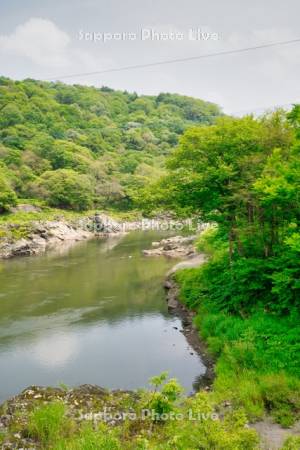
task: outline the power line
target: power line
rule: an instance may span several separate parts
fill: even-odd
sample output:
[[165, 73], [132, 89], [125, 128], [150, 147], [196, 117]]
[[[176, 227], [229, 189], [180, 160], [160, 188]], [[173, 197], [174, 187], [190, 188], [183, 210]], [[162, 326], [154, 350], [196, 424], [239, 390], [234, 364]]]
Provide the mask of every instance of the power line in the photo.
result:
[[299, 96], [299, 100], [297, 96], [297, 100], [295, 100], [289, 103], [281, 104], [275, 104], [267, 106], [261, 106], [257, 108], [251, 108], [243, 110], [229, 112], [225, 114], [230, 116], [234, 115], [243, 115], [252, 114], [256, 113], [269, 111], [278, 109], [291, 107], [295, 104], [299, 104], [300, 102], [300, 98]]
[[300, 42], [300, 38], [291, 40], [275, 42], [272, 43], [232, 50], [228, 50], [217, 52], [204, 54], [202, 55], [183, 58], [179, 58], [171, 60], [166, 60], [143, 64], [139, 64], [100, 70], [99, 71], [78, 73], [68, 75], [64, 75], [50, 78], [46, 78], [47, 81], [70, 78], [85, 76], [89, 76], [103, 74], [108, 73], [119, 72], [129, 70], [133, 70], [150, 67], [179, 63], [203, 59], [208, 58], [242, 53], [268, 48], [280, 46], [287, 45]]

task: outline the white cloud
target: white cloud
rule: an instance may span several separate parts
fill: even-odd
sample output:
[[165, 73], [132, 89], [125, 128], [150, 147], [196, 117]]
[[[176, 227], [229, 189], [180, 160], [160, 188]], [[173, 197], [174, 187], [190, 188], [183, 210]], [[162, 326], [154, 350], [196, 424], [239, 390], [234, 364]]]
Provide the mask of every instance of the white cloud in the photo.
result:
[[59, 366], [63, 366], [71, 359], [75, 357], [79, 350], [79, 345], [77, 337], [74, 334], [61, 332], [59, 335], [55, 336], [51, 335], [47, 337], [42, 338], [36, 343], [31, 347], [30, 352], [32, 358], [37, 361], [41, 365], [53, 368]]
[[[0, 35], [0, 54], [2, 67], [10, 66], [10, 70], [5, 70], [8, 74], [18, 66], [25, 67], [30, 67], [30, 71], [36, 74], [32, 77], [44, 78], [45, 76], [49, 78], [61, 75], [66, 75], [79, 72], [86, 72], [98, 70], [104, 67], [112, 66], [113, 62], [111, 58], [95, 52], [96, 48], [92, 49], [80, 48], [77, 41], [72, 40], [68, 33], [62, 30], [53, 22], [47, 19], [32, 17], [23, 24], [18, 25], [12, 33], [8, 35]], [[73, 82], [85, 82], [84, 77], [80, 79], [75, 78]], [[27, 71], [24, 76], [33, 76]], [[66, 81], [73, 81], [71, 78]]]
[[0, 36], [0, 52], [12, 55], [28, 58], [33, 62], [38, 65], [49, 67], [66, 67], [69, 63], [68, 51], [71, 39], [68, 34], [58, 28], [54, 23], [49, 20], [40, 18], [31, 18], [22, 25], [17, 26], [13, 34]]

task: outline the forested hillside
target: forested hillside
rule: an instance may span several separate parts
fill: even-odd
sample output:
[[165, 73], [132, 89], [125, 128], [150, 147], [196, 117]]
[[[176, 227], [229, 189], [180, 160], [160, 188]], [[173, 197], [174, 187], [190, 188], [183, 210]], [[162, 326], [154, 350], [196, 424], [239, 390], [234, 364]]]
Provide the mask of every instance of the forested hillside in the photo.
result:
[[164, 158], [177, 144], [179, 136], [191, 125], [213, 123], [216, 116], [221, 114], [220, 109], [214, 104], [191, 98], [173, 94], [161, 94], [157, 97], [145, 96], [112, 90], [105, 87], [99, 89], [77, 85], [70, 86], [59, 83], [50, 83], [31, 80], [15, 81], [2, 77], [0, 83], [0, 207], [3, 211], [15, 203], [17, 198], [28, 199], [40, 199], [50, 206], [79, 210], [95, 207], [115, 206], [128, 209], [139, 196], [139, 190], [151, 180], [158, 178], [164, 173]]

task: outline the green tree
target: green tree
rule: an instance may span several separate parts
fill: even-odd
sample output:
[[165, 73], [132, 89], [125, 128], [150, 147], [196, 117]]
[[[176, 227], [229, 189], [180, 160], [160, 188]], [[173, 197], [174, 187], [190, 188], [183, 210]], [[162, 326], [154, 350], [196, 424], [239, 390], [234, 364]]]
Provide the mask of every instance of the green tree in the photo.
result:
[[16, 204], [17, 198], [15, 193], [8, 182], [3, 173], [0, 172], [0, 213], [2, 213], [8, 210], [11, 206], [15, 206]]
[[[161, 168], [162, 160], [177, 145], [178, 139], [187, 127], [197, 124], [213, 123], [216, 116], [222, 115], [217, 105], [183, 96], [170, 94], [163, 94], [159, 96], [140, 96], [107, 88], [98, 89], [93, 87], [36, 81], [31, 79], [16, 82], [3, 77], [0, 80], [1, 91], [0, 100], [0, 156], [17, 180], [16, 188], [21, 196], [35, 195], [36, 190], [32, 190], [32, 182], [36, 176], [41, 176], [50, 169], [70, 169], [80, 174], [87, 173], [97, 187], [97, 191], [107, 192], [107, 198], [101, 197], [101, 202], [109, 205], [111, 201], [115, 208], [119, 208], [126, 196], [126, 206], [132, 205], [133, 196], [139, 197], [139, 190], [129, 186], [147, 186], [153, 177], [150, 171], [141, 179], [137, 170], [138, 166], [143, 163], [152, 167], [155, 174]], [[104, 189], [110, 185], [113, 189]], [[131, 154], [136, 153], [136, 160]]]
[[77, 173], [70, 169], [60, 169], [55, 171], [48, 171], [44, 173], [38, 181], [34, 184], [33, 189], [37, 196], [45, 199], [48, 203], [51, 206], [68, 209], [83, 210], [89, 209], [93, 203], [93, 186], [90, 178], [86, 175]]

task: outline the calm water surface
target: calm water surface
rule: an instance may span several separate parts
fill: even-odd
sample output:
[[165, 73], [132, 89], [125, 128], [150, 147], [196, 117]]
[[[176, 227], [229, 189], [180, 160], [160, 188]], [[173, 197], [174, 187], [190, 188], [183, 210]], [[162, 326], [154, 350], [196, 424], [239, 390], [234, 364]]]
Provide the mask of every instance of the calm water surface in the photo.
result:
[[162, 283], [166, 272], [175, 263], [162, 257], [154, 258], [144, 257], [140, 251], [162, 236], [149, 232], [135, 232], [125, 236], [79, 243], [72, 247], [37, 257], [21, 258], [0, 262], [0, 402], [30, 385], [56, 385], [62, 382], [70, 386], [91, 383], [110, 388], [137, 388], [147, 385], [148, 378], [165, 370], [178, 379], [189, 392], [193, 390], [193, 385], [206, 370], [199, 356], [192, 354], [184, 335], [173, 327], [181, 328], [180, 320], [168, 314]]

